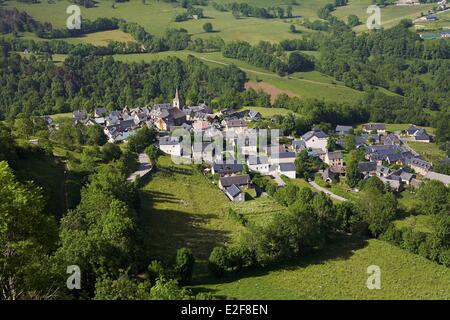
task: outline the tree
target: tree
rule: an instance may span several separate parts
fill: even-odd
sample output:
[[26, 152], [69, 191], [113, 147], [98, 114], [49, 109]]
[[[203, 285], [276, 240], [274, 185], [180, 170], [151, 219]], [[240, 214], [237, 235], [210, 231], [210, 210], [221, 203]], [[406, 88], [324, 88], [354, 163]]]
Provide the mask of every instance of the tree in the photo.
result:
[[174, 270], [176, 276], [179, 280], [180, 284], [185, 285], [190, 284], [192, 278], [192, 274], [195, 262], [195, 259], [190, 249], [184, 248], [180, 248], [182, 249], [177, 250], [176, 259], [175, 263]]
[[208, 22], [209, 23], [205, 23], [203, 26], [203, 30], [207, 33], [209, 33], [213, 31], [213, 26], [212, 24]]
[[368, 188], [361, 192], [361, 196], [357, 204], [359, 213], [362, 219], [367, 225], [369, 230], [373, 236], [377, 237], [386, 231], [391, 221], [395, 218], [397, 210], [397, 201], [394, 195], [390, 192], [384, 193], [375, 188]]
[[297, 33], [297, 30], [295, 25], [293, 24], [291, 24], [290, 27], [290, 32], [293, 33]]
[[103, 157], [105, 161], [110, 162], [110, 161], [119, 159], [122, 154], [122, 152], [119, 146], [113, 143], [106, 143], [102, 148]]
[[0, 161], [0, 299], [4, 300], [27, 299], [47, 299], [56, 298], [61, 288], [53, 282], [56, 278], [53, 272], [52, 262], [48, 253], [54, 250], [57, 238], [57, 228], [54, 218], [44, 212], [44, 203], [41, 189], [35, 187], [31, 184], [22, 184], [17, 181], [8, 165], [5, 161]]
[[346, 179], [347, 185], [351, 188], [353, 188], [357, 186], [360, 180], [360, 175], [358, 167], [358, 160], [355, 151], [350, 152], [350, 159], [346, 166]]
[[102, 127], [97, 125], [93, 125], [91, 126], [87, 126], [86, 129], [87, 140], [87, 144], [92, 145], [102, 146], [107, 142], [107, 138], [103, 131]]
[[359, 19], [358, 16], [354, 15], [349, 15], [347, 21], [349, 22], [347, 22], [350, 27], [354, 27], [360, 25], [358, 24], [362, 24], [361, 23]]
[[225, 273], [227, 270], [229, 266], [228, 255], [227, 249], [224, 247], [214, 247], [209, 257], [208, 262], [208, 269], [211, 273], [213, 275], [217, 277], [222, 277]]
[[118, 279], [114, 280], [108, 277], [105, 277], [97, 280], [95, 284], [95, 300], [146, 300], [150, 299], [150, 288], [147, 284], [138, 282], [129, 278], [126, 274], [121, 274]]
[[148, 156], [150, 160], [153, 165], [157, 165], [156, 164], [159, 154], [159, 150], [156, 146], [152, 145], [149, 145], [145, 150], [145, 152]]
[[418, 209], [421, 213], [429, 215], [440, 214], [444, 215], [450, 213], [450, 193], [448, 189], [441, 181], [426, 181], [422, 184], [417, 192], [418, 204]]

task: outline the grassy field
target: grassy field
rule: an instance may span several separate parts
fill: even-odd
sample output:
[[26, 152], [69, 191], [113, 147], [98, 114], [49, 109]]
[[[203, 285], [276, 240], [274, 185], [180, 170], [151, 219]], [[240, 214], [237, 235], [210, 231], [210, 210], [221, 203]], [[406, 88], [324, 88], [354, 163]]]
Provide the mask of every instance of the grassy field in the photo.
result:
[[282, 77], [276, 74], [235, 59], [225, 58], [220, 52], [206, 53], [200, 53], [189, 51], [179, 51], [175, 52], [165, 52], [154, 54], [142, 54], [114, 55], [115, 59], [119, 61], [130, 62], [148, 62], [172, 56], [182, 59], [186, 59], [190, 54], [200, 59], [210, 66], [217, 67], [234, 64], [245, 72], [250, 81], [267, 83], [281, 90], [289, 91], [298, 96], [304, 98], [314, 98], [337, 102], [348, 103], [353, 102], [363, 95], [362, 92], [346, 87], [341, 83], [333, 78], [316, 71], [310, 72], [301, 72], [295, 73], [287, 77]]
[[[390, 132], [392, 132], [406, 130], [412, 125], [410, 124], [386, 124], [386, 130]], [[430, 127], [428, 127], [416, 126], [419, 128], [424, 128], [428, 133], [433, 134], [434, 134], [434, 128]]]
[[438, 145], [434, 143], [430, 143], [416, 142], [415, 141], [409, 142], [408, 140], [407, 144], [414, 150], [421, 155], [425, 159], [430, 162], [437, 164], [443, 159], [447, 156], [446, 155], [445, 152], [439, 149]]
[[[215, 279], [198, 279], [199, 283], [193, 288], [199, 291], [207, 291], [218, 296], [241, 299], [384, 299], [450, 299], [450, 270], [444, 266], [438, 265], [421, 257], [402, 250], [383, 241], [375, 240], [364, 241], [357, 239], [347, 239], [335, 243], [311, 257], [300, 259], [295, 263], [277, 266], [271, 269], [252, 270], [242, 274], [221, 279], [219, 284]], [[369, 276], [366, 271], [369, 265], [378, 265], [381, 270], [381, 290], [369, 290], [366, 286], [366, 282]]]
[[409, 216], [403, 219], [394, 222], [396, 227], [400, 229], [400, 228], [411, 227], [415, 230], [419, 232], [429, 233], [433, 231], [432, 222], [432, 218], [431, 216], [423, 215], [418, 215], [414, 216]]
[[262, 117], [266, 119], [271, 119], [273, 116], [278, 115], [286, 115], [293, 112], [289, 110], [282, 108], [272, 108], [258, 107], [251, 106], [247, 107], [244, 107], [238, 110], [253, 110], [261, 113]]
[[[381, 24], [383, 28], [389, 28], [399, 23], [402, 19], [407, 18], [414, 20], [420, 16], [422, 12], [426, 13], [435, 6], [433, 4], [422, 4], [424, 5], [401, 6], [387, 6], [381, 9]], [[337, 17], [347, 22], [347, 17], [352, 14], [357, 15], [362, 23], [362, 24], [354, 28], [355, 31], [360, 32], [367, 31], [366, 21], [371, 14], [366, 13], [368, 6], [372, 4], [372, 0], [349, 0], [349, 5], [342, 7], [338, 7], [336, 11], [333, 14]]]
[[92, 33], [84, 35], [80, 37], [78, 37], [63, 39], [66, 41], [73, 44], [84, 43], [88, 43], [97, 46], [105, 46], [112, 40], [119, 42], [123, 42], [125, 43], [130, 42], [134, 42], [134, 38], [128, 33], [126, 33], [120, 30], [108, 30], [110, 31], [105, 31]]
[[286, 208], [277, 203], [274, 199], [268, 196], [263, 196], [253, 200], [240, 203], [232, 203], [230, 207], [237, 212], [242, 214], [251, 222], [259, 225], [263, 225], [271, 221], [272, 217], [277, 214], [284, 212]]
[[227, 210], [231, 203], [222, 192], [205, 177], [192, 166], [186, 165], [174, 165], [169, 156], [161, 156], [158, 161], [157, 172], [153, 174], [151, 180], [142, 190], [141, 194], [142, 206], [142, 214], [151, 234], [149, 240], [150, 250], [155, 257], [166, 259], [173, 257], [177, 249], [183, 247], [188, 247], [192, 249], [196, 257], [200, 259], [206, 259], [214, 246], [230, 242], [237, 238], [243, 227], [225, 216]]
[[[116, 17], [139, 23], [149, 32], [155, 35], [162, 35], [166, 29], [171, 27], [187, 29], [194, 37], [210, 38], [211, 34], [205, 33], [202, 28], [204, 22], [211, 22], [217, 32], [211, 35], [220, 35], [225, 41], [244, 40], [252, 43], [256, 43], [262, 40], [274, 42], [278, 42], [282, 39], [297, 38], [303, 33], [314, 32], [299, 25], [305, 17], [311, 20], [318, 19], [317, 10], [331, 1], [327, 0], [306, 0], [298, 1], [298, 5], [293, 6], [294, 19], [269, 19], [247, 18], [234, 19], [231, 12], [220, 12], [209, 6], [203, 7], [206, 18], [198, 20], [191, 20], [183, 22], [174, 22], [175, 16], [185, 11], [179, 4], [162, 2], [155, 0], [147, 0], [145, 5], [140, 1], [134, 1], [118, 3], [113, 7], [110, 1], [97, 1], [96, 7], [87, 9], [82, 7], [81, 11], [83, 18], [93, 20], [99, 17]], [[66, 10], [68, 3], [64, 1], [58, 1], [54, 3], [42, 2], [38, 4], [28, 4], [16, 1], [7, 1], [6, 6], [14, 7], [27, 12], [39, 21], [52, 23], [54, 27], [59, 28], [65, 27], [67, 17]], [[390, 6], [382, 9], [382, 19], [383, 27], [389, 27], [396, 24], [403, 18], [418, 18], [421, 12], [425, 12], [434, 5], [422, 5], [420, 6], [404, 6], [400, 7]], [[358, 31], [366, 31], [365, 22], [368, 16], [366, 9], [371, 4], [371, 0], [350, 0], [347, 6], [338, 8], [333, 14], [345, 20], [351, 13], [359, 16], [363, 24], [354, 29]], [[284, 0], [247, 0], [237, 2], [246, 2], [261, 7], [281, 6], [286, 8], [290, 1]], [[300, 33], [294, 34], [289, 32], [289, 24], [296, 24]], [[111, 40], [118, 40], [117, 34], [111, 34]], [[222, 3], [236, 2], [234, 0], [216, 1]]]

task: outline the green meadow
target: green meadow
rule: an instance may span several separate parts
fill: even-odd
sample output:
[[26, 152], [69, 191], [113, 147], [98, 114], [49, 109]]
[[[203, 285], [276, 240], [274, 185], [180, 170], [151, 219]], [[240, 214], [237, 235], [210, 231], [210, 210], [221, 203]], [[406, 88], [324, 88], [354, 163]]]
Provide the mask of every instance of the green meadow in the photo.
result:
[[[284, 265], [279, 265], [264, 269], [252, 270], [218, 280], [209, 278], [199, 278], [192, 289], [203, 292], [209, 292], [215, 296], [239, 299], [296, 299], [319, 300], [328, 299], [421, 299], [450, 299], [450, 270], [444, 266], [438, 265], [419, 256], [407, 252], [380, 240], [363, 240], [356, 238], [349, 238], [336, 241], [325, 249], [311, 256], [296, 260]], [[367, 268], [372, 265], [379, 266], [381, 271], [381, 290], [369, 290], [366, 285], [368, 277]]]

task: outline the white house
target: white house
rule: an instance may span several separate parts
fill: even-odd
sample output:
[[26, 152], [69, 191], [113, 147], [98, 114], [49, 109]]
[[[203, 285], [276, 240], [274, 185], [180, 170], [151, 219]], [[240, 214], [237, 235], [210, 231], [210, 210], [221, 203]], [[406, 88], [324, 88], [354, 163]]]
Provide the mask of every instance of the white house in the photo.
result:
[[313, 129], [302, 136], [302, 140], [304, 141], [307, 148], [312, 149], [320, 149], [324, 151], [328, 150], [327, 149], [328, 139], [328, 135], [319, 129]]
[[279, 153], [275, 153], [271, 154], [269, 161], [270, 164], [273, 165], [284, 163], [292, 163], [295, 161], [296, 157], [296, 153], [294, 152], [277, 152]]
[[176, 156], [182, 156], [182, 146], [179, 137], [172, 137], [166, 136], [168, 137], [161, 137], [159, 143], [159, 147], [161, 151], [167, 154], [173, 155]]
[[247, 163], [249, 170], [261, 173], [262, 174], [269, 174], [270, 170], [270, 166], [269, 161], [267, 156], [251, 156], [247, 161]]
[[296, 177], [296, 169], [294, 163], [280, 163], [277, 170], [280, 174], [285, 176], [291, 179], [295, 179]]

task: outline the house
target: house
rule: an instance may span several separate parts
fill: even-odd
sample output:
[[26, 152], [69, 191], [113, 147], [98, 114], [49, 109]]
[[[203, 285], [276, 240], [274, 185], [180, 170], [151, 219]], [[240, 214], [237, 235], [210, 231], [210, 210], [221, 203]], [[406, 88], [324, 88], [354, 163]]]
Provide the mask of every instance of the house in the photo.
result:
[[402, 189], [402, 185], [400, 177], [394, 176], [387, 178], [383, 177], [379, 177], [381, 181], [385, 184], [389, 185], [392, 190], [396, 192], [400, 192]]
[[412, 169], [418, 174], [425, 176], [431, 169], [433, 165], [430, 163], [426, 161], [419, 158], [409, 158], [411, 159], [406, 159], [405, 164], [409, 166]]
[[337, 151], [335, 152], [328, 152], [325, 154], [325, 158], [324, 162], [329, 166], [331, 167], [335, 167], [340, 168], [344, 166], [344, 161], [343, 154], [341, 151]]
[[250, 177], [247, 173], [246, 175], [239, 175], [233, 176], [221, 177], [219, 180], [219, 187], [223, 190], [233, 185], [235, 185], [241, 188], [248, 188], [250, 185], [251, 179], [250, 181]]
[[392, 173], [390, 169], [387, 167], [381, 165], [377, 165], [376, 171], [375, 172], [377, 177], [381, 178], [384, 177], [388, 177]]
[[293, 163], [280, 163], [277, 170], [280, 174], [285, 176], [291, 179], [295, 179], [296, 177], [296, 171], [295, 164]]
[[307, 149], [305, 142], [302, 140], [295, 140], [293, 141], [292, 142], [292, 147], [293, 151], [297, 152], [297, 153]]
[[147, 121], [147, 115], [145, 113], [141, 112], [135, 114], [134, 115], [133, 119], [136, 126], [137, 126], [141, 125]]
[[201, 163], [203, 162], [212, 164], [213, 162], [214, 164], [214, 160], [216, 157], [216, 151], [215, 144], [211, 142], [203, 142], [199, 143], [195, 142], [193, 145], [192, 149], [192, 153], [193, 159], [195, 163]]
[[376, 175], [377, 165], [377, 163], [375, 162], [360, 162], [358, 165], [358, 170], [360, 174], [366, 178]]
[[448, 187], [450, 187], [450, 175], [446, 175], [430, 171], [423, 177], [432, 180], [434, 180], [439, 181], [443, 183]]
[[[381, 142], [381, 134], [375, 133], [376, 134], [368, 133], [364, 133], [366, 134], [361, 134], [360, 138], [363, 142], [365, 145], [366, 143], [373, 144], [377, 144]], [[358, 140], [358, 137], [357, 138]], [[358, 146], [358, 143], [357, 144]]]
[[438, 19], [437, 15], [428, 15], [430, 16], [426, 16], [426, 21], [437, 21]]
[[225, 121], [225, 126], [226, 130], [233, 130], [237, 132], [243, 132], [247, 127], [247, 123], [245, 120], [239, 119], [233, 119]]
[[427, 133], [425, 129], [419, 129], [414, 133], [414, 137], [415, 141], [419, 142], [423, 142], [430, 143], [431, 139], [430, 135]]
[[412, 125], [407, 129], [405, 131], [406, 135], [410, 136], [414, 136], [414, 134], [420, 129], [415, 126], [416, 125]]
[[312, 149], [320, 149], [326, 151], [327, 149], [328, 139], [328, 135], [319, 129], [313, 129], [306, 133], [301, 137], [303, 141], [304, 141], [307, 148]]
[[253, 110], [250, 110], [248, 113], [248, 118], [252, 121], [257, 121], [261, 119], [262, 117], [261, 113]]
[[399, 146], [402, 145], [402, 141], [399, 138], [399, 137], [393, 134], [388, 134], [388, 135], [384, 137], [383, 142], [384, 145], [395, 145]]
[[95, 118], [104, 117], [107, 113], [107, 109], [102, 107], [103, 108], [95, 108], [94, 111], [94, 116]]
[[371, 133], [376, 131], [378, 133], [385, 133], [386, 131], [385, 124], [381, 123], [367, 123], [369, 124], [364, 124], [362, 128], [364, 129], [362, 130], [368, 133]]
[[206, 121], [195, 121], [192, 125], [194, 132], [202, 132], [206, 131], [209, 127], [209, 123]]
[[319, 173], [324, 181], [331, 183], [339, 180], [339, 174], [335, 173], [328, 168], [324, 169], [326, 170], [320, 170]]
[[77, 110], [72, 113], [72, 118], [74, 123], [77, 124], [82, 123], [83, 119], [87, 118], [86, 117], [86, 113], [83, 111]]
[[94, 118], [94, 120], [95, 124], [103, 126], [106, 124], [106, 119], [103, 117], [96, 117], [98, 118]]
[[269, 174], [270, 170], [270, 165], [269, 160], [267, 156], [250, 156], [247, 161], [247, 163], [249, 170], [263, 174]]
[[440, 33], [441, 38], [450, 38], [450, 31], [444, 31]]
[[233, 163], [214, 163], [211, 169], [213, 174], [228, 175], [240, 173], [243, 171], [243, 164], [238, 163], [237, 161], [233, 161]]
[[392, 174], [400, 177], [401, 181], [407, 185], [410, 185], [412, 181], [412, 180], [416, 178], [416, 175], [407, 171], [403, 169], [401, 169], [397, 171]]
[[296, 159], [296, 153], [294, 152], [288, 152], [284, 151], [283, 153], [282, 151], [280, 152], [271, 154], [269, 159], [269, 163], [273, 165], [273, 164], [290, 163], [294, 163], [294, 162]]
[[244, 202], [245, 200], [245, 194], [239, 187], [234, 184], [229, 187], [225, 188], [224, 192], [231, 201], [236, 202]]
[[182, 156], [182, 145], [179, 137], [178, 137], [164, 136], [166, 137], [161, 137], [159, 140], [159, 148], [162, 152], [175, 156]]
[[338, 125], [337, 124], [335, 131], [338, 135], [346, 135], [350, 133], [350, 132], [353, 128], [352, 126]]

